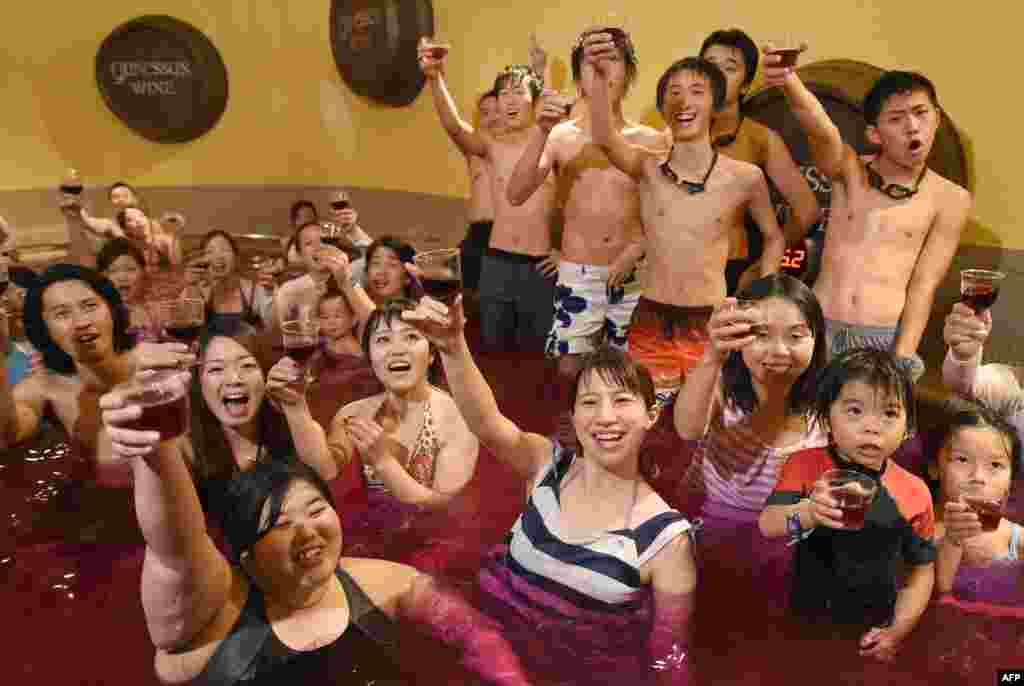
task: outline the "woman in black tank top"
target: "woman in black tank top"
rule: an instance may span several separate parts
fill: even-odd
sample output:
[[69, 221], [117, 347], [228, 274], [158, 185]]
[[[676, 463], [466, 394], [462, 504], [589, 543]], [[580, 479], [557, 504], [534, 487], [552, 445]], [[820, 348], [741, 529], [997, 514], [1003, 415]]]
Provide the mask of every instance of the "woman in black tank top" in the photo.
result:
[[[243, 322], [256, 328], [263, 328], [263, 312], [269, 311], [271, 297], [252, 280], [241, 278], [238, 269], [239, 250], [235, 240], [229, 233], [219, 230], [207, 232], [200, 245], [200, 250], [205, 253], [210, 265], [210, 273], [214, 283], [207, 304], [207, 323], [216, 324], [222, 328], [227, 328]], [[240, 296], [241, 304], [240, 310], [225, 306], [224, 300], [230, 303], [236, 293]]]
[[[235, 684], [348, 683], [366, 683], [399, 679], [412, 684], [423, 664], [397, 665], [394, 647], [398, 625], [408, 623], [434, 641], [455, 647], [463, 663], [490, 683], [516, 685], [529, 683], [504, 639], [459, 597], [444, 591], [411, 567], [380, 560], [341, 558], [342, 531], [328, 486], [313, 469], [295, 460], [262, 462], [233, 478], [225, 491], [226, 516], [222, 527], [228, 554], [221, 555], [208, 534], [191, 474], [171, 442], [158, 442], [151, 434], [123, 428], [141, 409], [126, 406], [116, 390], [102, 398], [103, 418], [117, 455], [132, 463], [138, 519], [147, 545], [141, 592], [149, 630], [157, 649], [156, 672], [163, 683]], [[436, 683], [437, 672], [431, 669], [421, 683]], [[184, 386], [188, 381], [187, 372], [176, 379]]]

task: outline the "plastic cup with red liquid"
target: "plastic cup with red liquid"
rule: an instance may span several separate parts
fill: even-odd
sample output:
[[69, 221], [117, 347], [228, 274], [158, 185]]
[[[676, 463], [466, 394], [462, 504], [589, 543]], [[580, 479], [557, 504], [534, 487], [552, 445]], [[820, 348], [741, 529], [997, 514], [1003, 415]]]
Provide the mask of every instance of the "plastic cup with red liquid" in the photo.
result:
[[983, 484], [969, 483], [963, 486], [960, 491], [960, 499], [977, 514], [984, 532], [991, 532], [997, 530], [1003, 517], [1007, 499], [1006, 495], [999, 497], [989, 495], [985, 493]]
[[156, 370], [143, 372], [120, 389], [126, 406], [135, 405], [141, 406], [142, 410], [140, 417], [126, 424], [125, 428], [141, 431], [157, 431], [162, 441], [175, 438], [186, 432], [189, 426], [187, 389], [177, 377], [181, 373], [177, 370]]
[[865, 474], [851, 470], [834, 469], [826, 472], [820, 477], [827, 489], [827, 493], [838, 503], [836, 507], [843, 512], [842, 522], [846, 530], [858, 530], [864, 527], [866, 513], [878, 492], [878, 484], [876, 480]]

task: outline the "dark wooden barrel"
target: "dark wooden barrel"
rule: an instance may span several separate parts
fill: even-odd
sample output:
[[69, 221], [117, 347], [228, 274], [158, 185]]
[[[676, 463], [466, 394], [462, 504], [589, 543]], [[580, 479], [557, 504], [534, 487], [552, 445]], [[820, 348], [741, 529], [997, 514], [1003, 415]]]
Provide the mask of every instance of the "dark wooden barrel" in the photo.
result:
[[[801, 79], [819, 99], [847, 142], [860, 153], [867, 154], [876, 151], [866, 139], [866, 124], [861, 106], [862, 100], [884, 70], [872, 65], [850, 60], [832, 60], [809, 64], [798, 69]], [[831, 201], [832, 182], [815, 167], [810, 157], [807, 139], [779, 88], [769, 88], [756, 91], [745, 104], [747, 115], [780, 133], [825, 212], [825, 219], [812, 230], [801, 270], [804, 279], [812, 284], [820, 264], [820, 254]], [[941, 111], [941, 122], [928, 161], [929, 168], [964, 187], [969, 187], [969, 175], [966, 155], [956, 128], [946, 113]], [[788, 209], [780, 196], [773, 194], [781, 217], [785, 217]]]
[[226, 108], [228, 93], [227, 71], [219, 53], [207, 37], [191, 25], [169, 16], [147, 14], [118, 26], [103, 42], [96, 55], [95, 64], [97, 84], [107, 107], [126, 125], [144, 138], [161, 143], [180, 143], [196, 139], [215, 126]]
[[431, 36], [434, 30], [432, 0], [332, 0], [330, 16], [330, 39], [333, 56], [342, 78], [356, 94], [386, 105], [400, 107], [412, 103], [422, 90], [426, 79], [419, 68], [417, 57], [417, 44], [421, 36]]

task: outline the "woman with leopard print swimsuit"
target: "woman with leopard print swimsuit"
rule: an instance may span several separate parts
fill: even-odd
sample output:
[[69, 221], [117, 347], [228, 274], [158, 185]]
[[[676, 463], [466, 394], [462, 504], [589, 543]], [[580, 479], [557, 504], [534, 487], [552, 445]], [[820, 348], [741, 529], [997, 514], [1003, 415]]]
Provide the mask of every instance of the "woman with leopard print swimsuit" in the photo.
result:
[[[347, 502], [345, 527], [351, 554], [368, 554], [408, 562], [427, 572], [442, 571], [457, 540], [457, 523], [446, 514], [454, 498], [466, 487], [474, 472], [479, 443], [466, 424], [450, 395], [430, 383], [428, 377], [437, 355], [424, 337], [401, 319], [402, 312], [415, 308], [411, 301], [398, 300], [374, 311], [366, 324], [362, 347], [385, 391], [342, 407], [332, 422], [328, 444], [341, 461], [359, 460], [367, 483], [365, 502]], [[460, 518], [467, 516], [460, 506]]]

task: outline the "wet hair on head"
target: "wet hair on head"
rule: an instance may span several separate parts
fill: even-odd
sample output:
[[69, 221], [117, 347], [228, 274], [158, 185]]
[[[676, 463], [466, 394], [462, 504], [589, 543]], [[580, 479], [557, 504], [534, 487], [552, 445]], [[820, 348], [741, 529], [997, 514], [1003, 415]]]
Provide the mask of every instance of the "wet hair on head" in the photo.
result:
[[725, 105], [727, 86], [725, 77], [720, 68], [716, 65], [701, 57], [688, 57], [671, 64], [659, 79], [656, 92], [656, 107], [659, 112], [663, 112], [665, 97], [665, 92], [671, 79], [679, 72], [691, 72], [702, 76], [709, 82], [713, 96], [713, 110], [718, 111]]
[[582, 76], [582, 67], [584, 55], [584, 44], [587, 38], [594, 34], [605, 33], [611, 36], [613, 42], [620, 52], [625, 66], [625, 85], [627, 90], [635, 80], [638, 69], [638, 60], [636, 50], [629, 33], [620, 28], [614, 27], [591, 27], [583, 31], [577, 38], [573, 45], [571, 53], [571, 70], [574, 83], [579, 83]]
[[492, 91], [498, 96], [506, 86], [514, 87], [519, 86], [525, 81], [534, 101], [543, 93], [544, 83], [543, 78], [526, 65], [509, 65], [499, 73], [495, 80]]
[[844, 352], [833, 358], [821, 373], [818, 379], [812, 414], [822, 427], [830, 430], [829, 417], [831, 408], [838, 398], [844, 386], [850, 382], [861, 381], [876, 391], [880, 391], [896, 398], [905, 411], [907, 435], [913, 434], [916, 430], [917, 413], [912, 381], [909, 374], [900, 368], [894, 356], [888, 351], [869, 348], [856, 348]]
[[[651, 410], [656, 404], [657, 399], [654, 382], [649, 371], [623, 351], [605, 343], [581, 357], [581, 366], [574, 379], [570, 388], [569, 405], [570, 412], [575, 413], [577, 399], [582, 386], [596, 376], [600, 378], [607, 384], [624, 388], [642, 399], [647, 410]], [[653, 478], [656, 470], [653, 460], [653, 453], [642, 453], [640, 457], [640, 472], [647, 479]], [[575, 449], [580, 450], [579, 441]]]
[[[738, 298], [756, 301], [779, 298], [796, 305], [814, 336], [813, 352], [809, 366], [795, 381], [787, 397], [786, 408], [788, 413], [797, 414], [808, 412], [816, 387], [816, 379], [827, 362], [828, 352], [823, 312], [815, 295], [803, 282], [788, 274], [775, 273], [752, 282], [746, 289], [737, 294]], [[728, 356], [722, 370], [722, 380], [723, 392], [726, 402], [748, 414], [757, 408], [757, 398], [750, 372], [743, 360], [741, 351], [733, 351]]]
[[[222, 526], [229, 559], [235, 564], [239, 564], [243, 554], [251, 549], [260, 539], [271, 531], [279, 519], [286, 494], [295, 482], [305, 482], [314, 487], [332, 508], [337, 509], [329, 487], [313, 468], [294, 458], [284, 458], [258, 462], [250, 469], [237, 475], [227, 484], [223, 497], [224, 508]], [[268, 516], [264, 520], [263, 513], [269, 502]]]
[[216, 229], [207, 232], [200, 241], [199, 248], [200, 251], [205, 251], [214, 239], [220, 237], [227, 241], [234, 255], [237, 257], [239, 253], [238, 244], [234, 237], [224, 230]]
[[71, 356], [60, 348], [51, 336], [43, 312], [43, 296], [48, 286], [65, 281], [81, 281], [99, 296], [107, 305], [113, 321], [113, 350], [118, 353], [131, 349], [134, 345], [134, 338], [128, 334], [129, 319], [128, 310], [124, 307], [119, 293], [113, 283], [92, 269], [78, 265], [68, 264], [55, 264], [46, 269], [39, 277], [36, 285], [28, 290], [25, 300], [23, 317], [26, 337], [41, 354], [46, 368], [58, 374], [69, 375], [75, 373], [75, 365]]
[[759, 62], [759, 51], [756, 45], [749, 35], [737, 28], [713, 31], [703, 42], [698, 55], [704, 58], [707, 51], [714, 46], [722, 46], [739, 50], [743, 57], [745, 71], [743, 85], [750, 86], [756, 74]]
[[146, 264], [144, 255], [135, 243], [129, 239], [122, 237], [117, 237], [107, 241], [96, 256], [96, 269], [101, 273], [107, 272], [114, 261], [123, 256], [130, 256], [141, 269], [145, 269]]
[[880, 114], [887, 100], [894, 95], [922, 91], [928, 95], [930, 101], [934, 107], [939, 108], [935, 87], [929, 79], [920, 73], [904, 71], [889, 71], [882, 74], [874, 84], [864, 98], [862, 108], [866, 122], [870, 125], [877, 125]]
[[314, 219], [318, 218], [319, 214], [315, 204], [308, 200], [298, 200], [291, 205], [289, 211], [290, 223], [294, 225], [301, 210], [307, 208], [312, 211]]
[[1002, 438], [1010, 463], [1011, 481], [1017, 479], [1020, 475], [1022, 463], [1022, 445], [1020, 435], [1015, 427], [1001, 414], [981, 403], [969, 401], [957, 398], [947, 405], [944, 420], [936, 431], [934, 437], [937, 450], [931, 453], [931, 458], [937, 462], [938, 451], [947, 448], [951, 440], [960, 430], [969, 428], [988, 429], [994, 431]]

